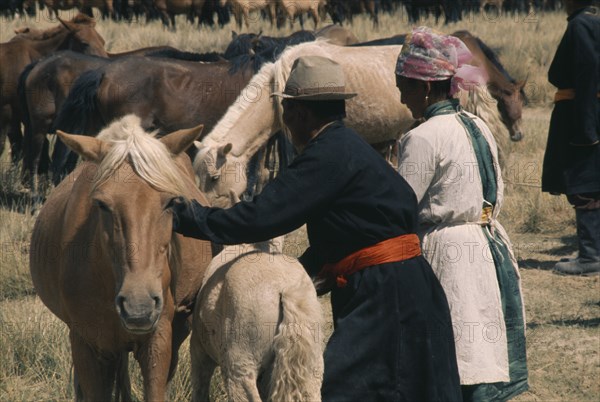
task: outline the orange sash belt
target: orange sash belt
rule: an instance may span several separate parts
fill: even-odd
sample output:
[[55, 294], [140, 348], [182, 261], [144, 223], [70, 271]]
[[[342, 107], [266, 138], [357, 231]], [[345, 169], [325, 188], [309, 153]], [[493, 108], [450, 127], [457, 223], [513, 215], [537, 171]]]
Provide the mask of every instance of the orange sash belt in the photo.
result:
[[[569, 88], [565, 89], [558, 89], [555, 94], [554, 101], [555, 103], [564, 100], [570, 100], [575, 99], [575, 89]], [[598, 92], [596, 97], [600, 98], [600, 92]]]
[[347, 256], [341, 260], [335, 263], [326, 264], [319, 274], [319, 277], [324, 279], [335, 277], [338, 288], [346, 286], [347, 282], [346, 276], [354, 273], [371, 266], [394, 262], [404, 261], [421, 255], [420, 241], [416, 234], [408, 234], [385, 240], [357, 251]]

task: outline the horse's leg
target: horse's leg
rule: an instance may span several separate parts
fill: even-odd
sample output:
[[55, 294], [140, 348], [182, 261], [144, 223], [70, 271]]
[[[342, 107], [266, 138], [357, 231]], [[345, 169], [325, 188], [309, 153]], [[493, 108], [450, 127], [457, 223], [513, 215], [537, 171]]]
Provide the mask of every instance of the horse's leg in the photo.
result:
[[6, 141], [8, 130], [9, 130], [11, 114], [10, 108], [8, 105], [4, 105], [0, 111], [0, 154], [4, 153], [4, 148]]
[[172, 357], [172, 330], [170, 321], [165, 314], [160, 320], [156, 329], [145, 344], [140, 347], [135, 353], [135, 357], [139, 364], [144, 382], [144, 389], [145, 401], [157, 402], [166, 400], [166, 394], [168, 381], [169, 369]]
[[207, 332], [203, 334], [198, 334], [198, 331], [193, 331], [190, 341], [191, 369], [192, 395], [192, 402], [204, 402], [209, 400], [210, 383], [216, 366], [216, 364], [204, 350], [201, 344], [202, 340], [202, 336], [208, 336]]
[[172, 32], [176, 32], [176, 27], [175, 14], [171, 12], [170, 14], [169, 12], [170, 23], [171, 21], [171, 30]]
[[23, 139], [23, 135], [21, 131], [21, 120], [20, 115], [17, 109], [13, 108], [8, 132], [8, 136], [11, 146], [11, 162], [15, 165], [21, 160], [22, 156]]
[[[111, 400], [113, 388], [115, 380], [116, 366], [116, 362], [111, 359], [107, 359], [100, 356], [90, 347], [88, 343], [79, 336], [75, 331], [71, 330], [69, 334], [75, 375], [75, 388], [77, 400], [88, 401], [106, 401]], [[83, 398], [79, 399], [80, 395]]]
[[228, 396], [228, 400], [235, 401], [262, 402], [257, 386], [257, 378], [256, 373], [248, 373], [246, 367], [244, 371], [238, 367], [236, 367], [237, 363], [234, 359], [228, 359], [226, 358], [223, 366], [221, 366], [223, 380]]
[[309, 10], [312, 16], [314, 23], [314, 29], [317, 30], [317, 25], [318, 27], [320, 16], [319, 18], [318, 6]]
[[[246, 7], [244, 7], [243, 10], [243, 15], [246, 27], [247, 29], [251, 28], [249, 26], [250, 15], [249, 14], [249, 9]], [[239, 28], [241, 29], [241, 23]]]
[[273, 27], [277, 21], [276, 4], [273, 2], [268, 5], [268, 10], [271, 27]]
[[71, 153], [64, 143], [57, 137], [54, 147], [52, 157], [51, 167], [52, 175], [52, 181], [56, 186], [64, 177], [69, 171], [68, 161]]
[[[34, 111], [35, 115], [30, 114], [29, 120], [25, 125], [22, 174], [22, 183], [26, 184], [27, 182], [32, 183], [32, 189], [35, 190], [33, 182], [39, 173], [47, 173], [48, 164], [47, 143], [46, 133], [47, 133], [52, 121], [52, 117], [55, 113], [54, 102], [44, 102], [45, 104], [52, 103], [52, 108], [41, 112], [44, 116], [40, 116], [39, 110]], [[46, 153], [44, 156], [44, 147]]]

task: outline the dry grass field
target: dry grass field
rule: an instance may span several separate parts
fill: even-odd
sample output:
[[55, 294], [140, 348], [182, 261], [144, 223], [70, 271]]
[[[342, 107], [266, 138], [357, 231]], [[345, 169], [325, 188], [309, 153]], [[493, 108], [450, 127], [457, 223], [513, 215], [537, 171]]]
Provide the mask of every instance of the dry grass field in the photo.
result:
[[[509, 232], [521, 267], [527, 317], [527, 340], [530, 382], [530, 391], [514, 399], [518, 401], [599, 401], [600, 395], [600, 278], [559, 276], [551, 272], [552, 265], [559, 257], [572, 255], [576, 250], [574, 214], [564, 198], [540, 193], [541, 166], [551, 108], [552, 87], [546, 82], [547, 69], [566, 24], [565, 14], [553, 13], [508, 16], [474, 15], [459, 23], [448, 26], [436, 25], [434, 20], [424, 20], [423, 24], [437, 27], [441, 31], [469, 30], [497, 51], [504, 66], [517, 79], [528, 78], [526, 87], [529, 103], [524, 112], [524, 141], [506, 145], [507, 160], [504, 176], [507, 183], [501, 220]], [[35, 296], [28, 270], [28, 252], [29, 238], [34, 221], [30, 207], [14, 195], [18, 190], [16, 171], [9, 165], [6, 151], [1, 157], [0, 196], [0, 395], [0, 401], [53, 401], [72, 400], [72, 369], [66, 327], [49, 312]], [[115, 52], [153, 45], [168, 45], [194, 52], [223, 51], [230, 39], [234, 24], [221, 29], [195, 28], [179, 17], [177, 33], [164, 31], [159, 22], [128, 24], [99, 20], [97, 29], [105, 39], [107, 51]], [[410, 28], [405, 15], [399, 12], [393, 16], [382, 15], [379, 30], [374, 30], [366, 17], [356, 18], [350, 29], [363, 41], [407, 32]], [[172, 401], [189, 401], [190, 390], [187, 342], [182, 349], [181, 363], [170, 390]], [[56, 23], [43, 17], [25, 20], [0, 20], [0, 43], [9, 40], [15, 27], [26, 26], [47, 27]], [[297, 256], [306, 244], [305, 233], [301, 230], [288, 235], [286, 251]], [[267, 23], [256, 19], [249, 30], [256, 33], [261, 29], [268, 35], [283, 35], [291, 32], [289, 28], [279, 31], [272, 30]], [[218, 378], [213, 381], [215, 401], [226, 400]], [[134, 395], [139, 399], [142, 395], [139, 374], [134, 374]], [[327, 297], [322, 299], [324, 309], [329, 310]], [[132, 372], [138, 369], [132, 363]]]

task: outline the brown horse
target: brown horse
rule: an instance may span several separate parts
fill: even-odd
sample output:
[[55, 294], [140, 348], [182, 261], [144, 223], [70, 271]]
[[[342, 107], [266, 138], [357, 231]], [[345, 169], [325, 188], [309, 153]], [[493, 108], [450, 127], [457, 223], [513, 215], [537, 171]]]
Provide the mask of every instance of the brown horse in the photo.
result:
[[473, 54], [473, 59], [470, 63], [484, 68], [488, 74], [488, 89], [490, 93], [498, 102], [498, 107], [502, 121], [507, 128], [509, 132], [511, 140], [518, 141], [522, 139], [523, 135], [521, 130], [522, 116], [522, 110], [526, 99], [523, 89], [527, 80], [518, 81], [514, 80], [503, 67], [496, 55], [487, 45], [467, 31], [458, 31], [451, 34], [462, 40]]
[[69, 10], [75, 8], [91, 17], [92, 15], [92, 7], [99, 8], [102, 12], [103, 17], [108, 16], [114, 17], [114, 13], [113, 0], [43, 0], [43, 2], [47, 7], [49, 11], [49, 17], [52, 18], [52, 15], [58, 16], [58, 10]]
[[206, 0], [153, 0], [154, 7], [159, 11], [161, 20], [162, 20], [164, 26], [168, 28], [170, 26], [172, 30], [176, 30], [175, 15], [180, 14], [185, 14], [188, 16], [188, 20], [193, 23], [195, 21], [195, 17], [198, 17], [198, 25], [200, 22], [200, 18], [205, 1]]
[[206, 199], [196, 188], [189, 158], [184, 151], [200, 135], [201, 126], [172, 133], [158, 140], [142, 130], [137, 117], [129, 116], [109, 126], [98, 138], [58, 133], [62, 140], [87, 160], [69, 178], [56, 187], [41, 209], [32, 233], [30, 259], [30, 270], [36, 291], [44, 304], [68, 326], [73, 360], [76, 401], [111, 401], [116, 382], [116, 400], [131, 401], [130, 383], [127, 370], [129, 352], [133, 351], [144, 379], [145, 401], [165, 401], [166, 387], [176, 368], [179, 347], [189, 333], [188, 320], [206, 268], [211, 259], [210, 243], [175, 235], [172, 231], [172, 215], [168, 208], [169, 201], [176, 194], [183, 194], [206, 205]]
[[[77, 80], [56, 119], [55, 127], [60, 130], [91, 135], [95, 135], [110, 122], [127, 114], [135, 114], [141, 118], [143, 128], [149, 131], [156, 130], [162, 134], [178, 129], [203, 123], [207, 129], [213, 127], [238, 96], [255, 73], [250, 63], [246, 63], [234, 73], [230, 72], [235, 62], [225, 61], [205, 63], [166, 59], [151, 59], [144, 57], [132, 57], [116, 60], [98, 69], [86, 72]], [[54, 182], [60, 181], [66, 161], [63, 154], [55, 148], [53, 159]], [[249, 90], [248, 97], [255, 96]]]
[[[7, 134], [11, 142], [11, 156], [14, 162], [20, 158], [22, 139], [20, 127], [21, 115], [18, 100], [17, 91], [19, 76], [28, 64], [58, 50], [68, 49], [78, 52], [106, 57], [107, 53], [104, 49], [104, 40], [94, 29], [95, 21], [87, 16], [80, 14], [69, 21], [60, 20], [62, 26], [49, 29], [37, 39], [31, 39], [24, 37], [15, 40], [0, 44], [0, 91], [0, 109], [7, 105], [11, 108], [11, 124], [0, 127], [0, 143], [2, 145]], [[10, 59], [10, 63], [4, 62]]]
[[[48, 146], [46, 136], [51, 130], [51, 125], [58, 111], [64, 102], [74, 82], [83, 72], [100, 67], [117, 58], [135, 55], [152, 55], [168, 52], [188, 54], [167, 46], [145, 48], [114, 54], [108, 53], [109, 59], [68, 51], [61, 51], [27, 66], [20, 76], [18, 90], [21, 111], [22, 111], [24, 130], [22, 183], [31, 185], [35, 192], [37, 188], [37, 173], [48, 173]], [[41, 152], [45, 146], [47, 152]], [[31, 179], [33, 183], [26, 183]]]

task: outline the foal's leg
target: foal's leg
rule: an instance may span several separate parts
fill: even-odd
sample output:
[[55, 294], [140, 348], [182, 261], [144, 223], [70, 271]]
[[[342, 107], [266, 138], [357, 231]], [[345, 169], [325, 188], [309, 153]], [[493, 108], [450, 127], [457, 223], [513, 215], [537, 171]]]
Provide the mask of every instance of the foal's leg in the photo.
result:
[[209, 400], [210, 382], [216, 367], [215, 363], [209, 355], [204, 350], [201, 344], [201, 336], [208, 336], [208, 334], [198, 334], [198, 331], [193, 331], [190, 341], [191, 369], [192, 395], [192, 402], [205, 402]]
[[239, 401], [262, 402], [257, 386], [257, 378], [258, 368], [254, 367], [253, 358], [250, 351], [245, 349], [243, 342], [238, 344], [232, 343], [226, 343], [225, 348], [225, 355], [222, 359], [221, 372], [226, 389], [229, 401]]
[[116, 365], [116, 361], [112, 359], [107, 359], [100, 356], [75, 332], [72, 329], [69, 334], [71, 343], [72, 356], [76, 381], [76, 401], [108, 401], [112, 399], [112, 393], [115, 380]]

